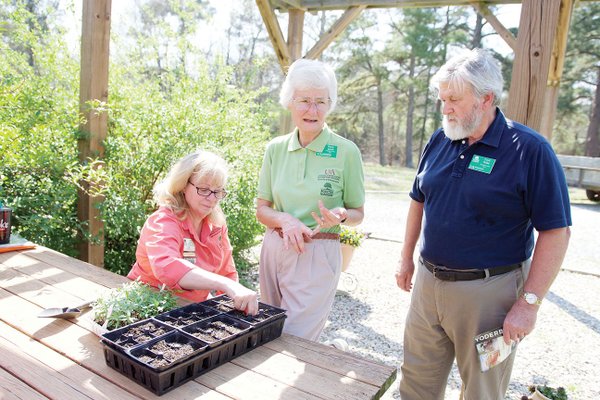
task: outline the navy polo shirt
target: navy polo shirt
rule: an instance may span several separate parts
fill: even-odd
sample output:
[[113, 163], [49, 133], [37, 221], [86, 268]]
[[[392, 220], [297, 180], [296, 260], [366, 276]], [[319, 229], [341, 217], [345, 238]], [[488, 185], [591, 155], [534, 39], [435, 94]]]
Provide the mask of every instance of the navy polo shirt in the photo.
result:
[[507, 265], [521, 262], [531, 257], [534, 246], [533, 228], [540, 231], [571, 226], [570, 205], [565, 177], [562, 168], [549, 143], [544, 137], [524, 125], [506, 119], [498, 108], [496, 117], [481, 140], [468, 147], [467, 139], [452, 141], [446, 137], [442, 129], [436, 131], [424, 149], [410, 196], [413, 200], [424, 203], [424, 215], [421, 238], [421, 253], [424, 258], [433, 263], [453, 268], [487, 268]]

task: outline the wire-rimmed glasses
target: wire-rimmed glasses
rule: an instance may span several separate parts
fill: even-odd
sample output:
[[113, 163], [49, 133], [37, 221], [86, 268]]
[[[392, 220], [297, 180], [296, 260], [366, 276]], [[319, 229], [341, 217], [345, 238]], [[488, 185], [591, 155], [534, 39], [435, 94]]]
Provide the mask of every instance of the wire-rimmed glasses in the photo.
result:
[[208, 188], [195, 186], [192, 182], [188, 181], [189, 184], [193, 186], [196, 190], [198, 195], [207, 198], [211, 196], [211, 194], [215, 196], [216, 199], [220, 200], [224, 199], [227, 195], [227, 191], [223, 190], [224, 189], [215, 191]]
[[308, 111], [313, 104], [314, 104], [318, 112], [325, 112], [330, 108], [331, 98], [318, 98], [312, 99], [308, 97], [298, 97], [291, 99], [295, 109], [299, 111]]

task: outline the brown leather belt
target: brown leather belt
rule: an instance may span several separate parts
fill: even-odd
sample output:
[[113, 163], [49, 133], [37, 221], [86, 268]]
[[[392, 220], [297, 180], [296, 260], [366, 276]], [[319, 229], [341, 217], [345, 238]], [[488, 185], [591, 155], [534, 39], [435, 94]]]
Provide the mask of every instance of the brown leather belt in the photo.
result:
[[464, 270], [448, 268], [444, 266], [434, 264], [421, 257], [419, 259], [426, 268], [433, 274], [435, 278], [446, 281], [466, 281], [482, 279], [488, 277], [500, 275], [512, 271], [521, 267], [523, 263], [519, 263], [505, 266], [482, 269], [472, 269]]
[[[317, 232], [317, 233], [309, 238], [311, 240], [338, 240], [339, 242], [340, 236], [340, 235], [336, 233], [322, 232]], [[273, 230], [277, 232], [282, 239], [283, 237], [283, 233], [281, 228], [273, 228]], [[307, 241], [306, 236], [305, 237], [305, 241]]]

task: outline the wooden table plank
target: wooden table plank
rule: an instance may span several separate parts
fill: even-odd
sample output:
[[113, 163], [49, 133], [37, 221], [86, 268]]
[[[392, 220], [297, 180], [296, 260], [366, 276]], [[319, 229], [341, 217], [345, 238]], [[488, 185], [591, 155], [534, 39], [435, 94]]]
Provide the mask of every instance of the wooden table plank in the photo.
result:
[[[108, 381], [99, 377], [93, 372], [75, 363], [71, 360], [5, 324], [0, 321], [0, 347], [3, 355], [0, 359], [0, 364], [5, 369], [14, 373], [18, 371], [18, 376], [30, 386], [49, 397], [63, 399], [72, 397], [65, 397], [66, 393], [73, 394], [72, 398], [86, 397], [94, 399], [114, 400], [112, 399], [132, 400], [139, 399]], [[61, 388], [64, 384], [65, 388]]]
[[[0, 320], [15, 328], [63, 355], [123, 389], [137, 396], [147, 399], [194, 399], [199, 398], [206, 399], [225, 400], [230, 398], [214, 391], [194, 381], [189, 382], [174, 390], [159, 397], [137, 384], [125, 376], [106, 365], [103, 352], [103, 347], [98, 337], [82, 327], [68, 320], [36, 318], [41, 308], [0, 288]], [[19, 310], [16, 316], [14, 310]]]
[[283, 334], [280, 341], [269, 342], [263, 345], [273, 350], [296, 358], [303, 361], [347, 376], [354, 379], [377, 386], [388, 380], [395, 381], [397, 370], [395, 367], [389, 366], [371, 361], [352, 354], [348, 352], [342, 352], [332, 347], [317, 343], [312, 342], [292, 335]]
[[235, 359], [232, 363], [270, 377], [288, 385], [309, 393], [319, 387], [319, 396], [323, 399], [339, 399], [342, 393], [345, 400], [356, 399], [363, 400], [373, 398], [378, 391], [379, 387], [355, 380], [347, 376], [334, 372], [275, 351], [265, 346], [261, 346]]
[[30, 400], [47, 400], [48, 398], [43, 395], [0, 367], [0, 398], [3, 400], [21, 400], [25, 399]]
[[[67, 370], [73, 368], [84, 376], [88, 373], [101, 384], [125, 392], [126, 396], [108, 395], [110, 389], [101, 392], [107, 396], [97, 396], [93, 390], [83, 390], [88, 397], [101, 399], [134, 396], [152, 399], [258, 399], [262, 400], [289, 399], [378, 399], [392, 383], [396, 374], [396, 369], [293, 336], [285, 335], [223, 365], [159, 397], [107, 366], [103, 354], [103, 347], [98, 338], [89, 331], [89, 325], [83, 318], [70, 320], [36, 318], [42, 307], [65, 306], [81, 300], [89, 300], [90, 293], [118, 286], [129, 281], [128, 279], [40, 246], [38, 249], [0, 254], [0, 319], [24, 334], [38, 341], [37, 345], [48, 350], [46, 355], [60, 353]], [[19, 354], [17, 358], [32, 359], [49, 368], [48, 360], [40, 360], [34, 353]], [[5, 338], [0, 340], [4, 347], [11, 341]], [[22, 382], [23, 391], [28, 389], [26, 383]]]
[[[294, 387], [277, 381], [232, 363], [227, 363], [195, 379], [204, 385], [236, 399], [251, 400], [275, 400], [279, 399], [292, 400], [301, 400], [322, 399]], [[243, 396], [240, 396], [240, 388], [243, 388]]]

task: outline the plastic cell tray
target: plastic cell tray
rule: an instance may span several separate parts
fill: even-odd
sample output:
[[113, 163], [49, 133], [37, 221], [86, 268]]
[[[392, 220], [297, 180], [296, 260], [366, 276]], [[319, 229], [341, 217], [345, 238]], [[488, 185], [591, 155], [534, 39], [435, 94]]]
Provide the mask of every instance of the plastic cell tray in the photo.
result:
[[[231, 299], [226, 296], [221, 296], [199, 303], [195, 303], [119, 329], [103, 334], [101, 340], [104, 346], [106, 364], [157, 395], [161, 395], [271, 340], [275, 339], [281, 335], [286, 315], [284, 310], [260, 303], [261, 310], [269, 310], [268, 318], [261, 316], [255, 321], [241, 313], [236, 313], [227, 308]], [[151, 359], [157, 356], [152, 347], [161, 340], [178, 346], [190, 345], [193, 350], [185, 356], [171, 362], [154, 364]], [[136, 345], [130, 344], [127, 337], [120, 342], [116, 341], [130, 329], [148, 323], [154, 324], [163, 334], [154, 336], [148, 340]], [[192, 334], [200, 329], [213, 329], [216, 321], [219, 328], [230, 327], [230, 335], [216, 338], [211, 344]], [[197, 321], [187, 325], [183, 322]], [[172, 318], [172, 326], [167, 317]]]
[[155, 338], [163, 335], [175, 329], [171, 326], [162, 323], [162, 322], [152, 319], [146, 319], [109, 332], [102, 335], [102, 342], [105, 344], [122, 351], [125, 351], [143, 344]]
[[179, 328], [184, 327], [214, 316], [220, 314], [221, 312], [213, 308], [205, 306], [200, 303], [195, 303], [157, 315], [155, 318], [169, 325]]

